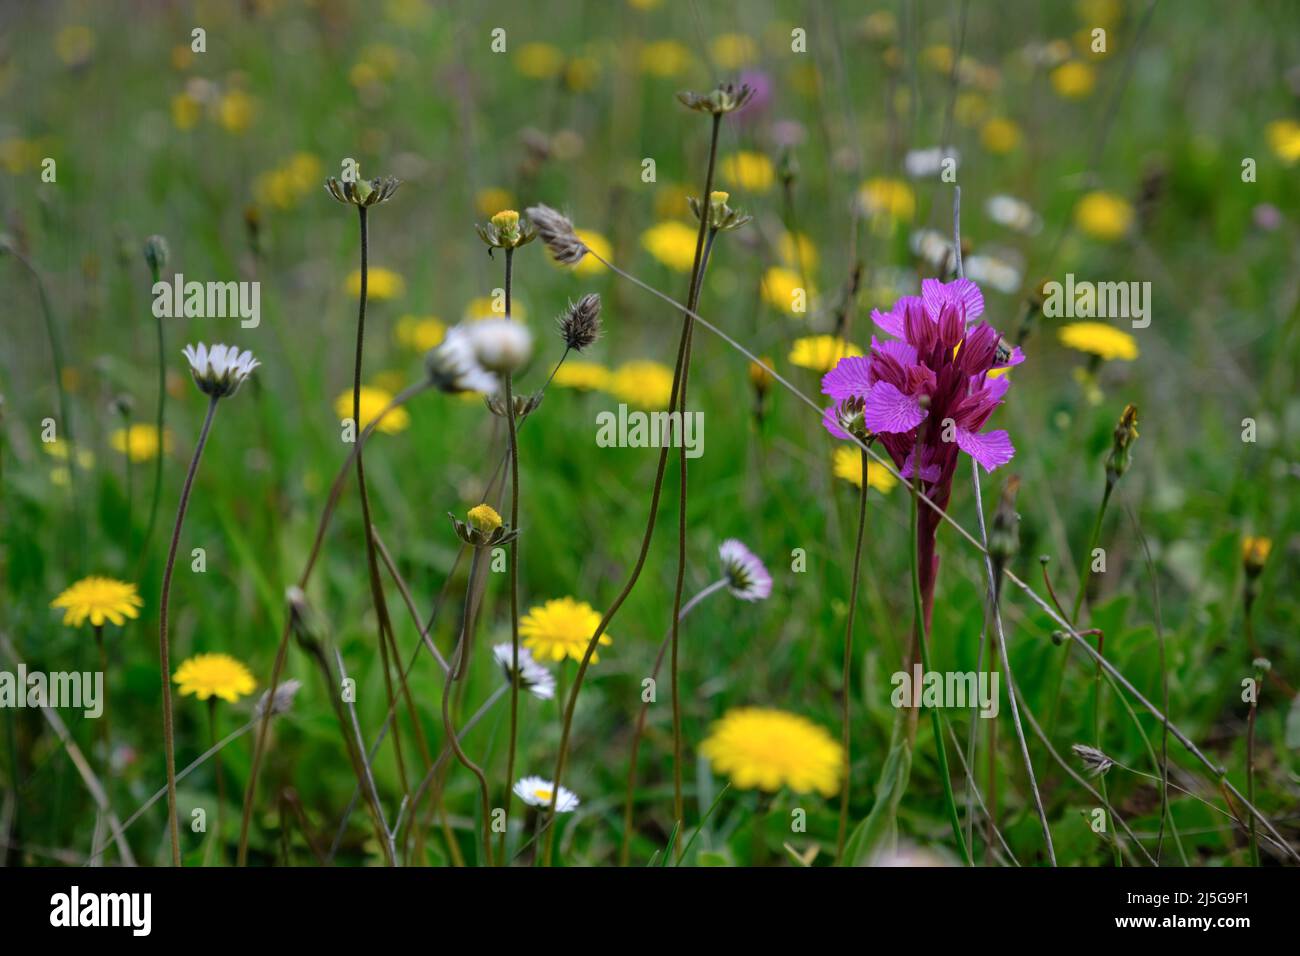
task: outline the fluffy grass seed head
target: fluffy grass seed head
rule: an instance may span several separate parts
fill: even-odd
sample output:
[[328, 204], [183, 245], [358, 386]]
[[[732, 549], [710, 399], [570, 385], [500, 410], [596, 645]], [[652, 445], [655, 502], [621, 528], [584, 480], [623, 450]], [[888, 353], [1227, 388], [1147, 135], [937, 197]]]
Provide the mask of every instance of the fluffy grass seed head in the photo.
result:
[[[357, 428], [363, 430], [378, 418], [392, 402], [394, 397], [392, 393], [380, 387], [371, 385], [363, 385], [359, 391], [359, 420], [356, 424]], [[409, 427], [410, 417], [405, 408], [398, 407], [390, 409], [377, 424], [374, 430], [387, 434], [397, 434]], [[342, 418], [351, 418], [353, 411], [353, 394], [350, 389], [339, 394], [335, 403], [335, 411]]]
[[179, 686], [181, 696], [192, 695], [201, 701], [216, 697], [234, 704], [242, 697], [252, 693], [255, 687], [255, 680], [246, 666], [235, 658], [221, 653], [197, 654], [186, 660], [178, 668], [172, 680]]
[[[553, 782], [537, 776], [529, 776], [520, 779], [513, 785], [513, 791], [525, 804], [535, 807], [549, 807], [555, 791]], [[573, 812], [580, 804], [579, 798], [571, 791], [561, 785], [556, 802], [556, 812], [563, 813]]]
[[1114, 765], [1114, 761], [1103, 752], [1096, 748], [1081, 744], [1075, 744], [1070, 748], [1079, 759], [1090, 776], [1099, 776], [1104, 774]]
[[747, 707], [730, 710], [714, 725], [699, 750], [716, 771], [727, 775], [737, 788], [775, 792], [786, 786], [796, 793], [816, 791], [828, 797], [839, 791], [842, 765], [842, 747], [827, 731], [801, 716], [775, 709]]
[[[592, 637], [601, 621], [601, 615], [587, 603], [568, 597], [550, 600], [539, 606], [534, 607], [520, 620], [519, 631], [525, 645], [541, 660], [563, 661], [566, 657], [580, 662]], [[607, 646], [613, 642], [609, 634], [603, 632], [598, 643]], [[593, 652], [590, 663], [597, 663], [600, 657]]]
[[558, 321], [559, 331], [568, 349], [579, 352], [586, 351], [600, 336], [602, 331], [601, 320], [601, 298], [597, 293], [587, 293], [575, 303], [571, 301]]
[[51, 607], [65, 610], [62, 624], [78, 627], [89, 620], [93, 627], [100, 627], [107, 621], [121, 627], [127, 618], [136, 619], [139, 615], [138, 609], [145, 604], [137, 592], [137, 585], [101, 576], [89, 576], [78, 581], [59, 594], [51, 603]]
[[237, 347], [218, 344], [210, 347], [200, 343], [196, 348], [188, 344], [183, 352], [189, 364], [193, 378], [200, 391], [214, 398], [232, 396], [260, 364], [249, 350], [241, 351]]
[[567, 265], [575, 265], [583, 259], [588, 251], [586, 244], [579, 238], [572, 221], [556, 210], [543, 204], [526, 208], [526, 213], [554, 260], [559, 263]]
[[1058, 332], [1058, 337], [1062, 344], [1072, 349], [1094, 355], [1104, 360], [1134, 361], [1138, 356], [1139, 352], [1136, 340], [1131, 334], [1099, 322], [1081, 321], [1062, 326]]
[[[522, 646], [518, 647], [518, 683], [520, 688], [543, 700], [554, 698], [556, 687], [555, 677], [548, 669], [536, 662], [528, 648]], [[493, 655], [499, 666], [503, 669], [507, 683], [514, 684], [514, 670], [512, 666], [515, 650], [511, 643], [499, 643], [493, 647]]]

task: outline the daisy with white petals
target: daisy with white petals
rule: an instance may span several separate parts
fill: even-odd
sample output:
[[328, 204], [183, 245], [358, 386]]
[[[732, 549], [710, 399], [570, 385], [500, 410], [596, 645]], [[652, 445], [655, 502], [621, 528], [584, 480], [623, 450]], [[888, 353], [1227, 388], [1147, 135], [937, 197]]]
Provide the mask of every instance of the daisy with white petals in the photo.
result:
[[196, 347], [189, 345], [182, 351], [189, 363], [193, 378], [200, 391], [214, 398], [220, 398], [233, 395], [248, 377], [260, 364], [249, 350], [240, 351], [239, 347], [220, 344], [209, 347], [201, 343]]
[[[556, 683], [554, 675], [546, 668], [537, 662], [528, 648], [519, 646], [518, 653], [519, 686], [539, 699], [551, 699], [555, 696]], [[512, 643], [501, 643], [493, 647], [494, 658], [504, 671], [507, 682], [512, 684], [514, 677], [514, 671], [512, 664], [514, 649]]]
[[[514, 783], [513, 791], [525, 804], [536, 807], [549, 807], [554, 793], [554, 783], [538, 776], [527, 776]], [[555, 811], [561, 813], [573, 812], [580, 804], [579, 798], [571, 791], [561, 785], [556, 802]]]
[[209, 397], [208, 407], [182, 489], [162, 582], [159, 623], [160, 667], [163, 696], [163, 724], [167, 779], [167, 793], [172, 865], [180, 866], [180, 843], [177, 805], [170, 661], [168, 632], [170, 591], [177, 551], [190, 497], [201, 456], [206, 445], [219, 401], [234, 394], [259, 364], [250, 352], [222, 344], [210, 346], [201, 343], [197, 347], [187, 346], [183, 351], [197, 387]]
[[724, 541], [719, 548], [719, 553], [730, 592], [739, 599], [753, 602], [766, 599], [771, 593], [773, 581], [763, 562], [737, 539], [732, 538]]

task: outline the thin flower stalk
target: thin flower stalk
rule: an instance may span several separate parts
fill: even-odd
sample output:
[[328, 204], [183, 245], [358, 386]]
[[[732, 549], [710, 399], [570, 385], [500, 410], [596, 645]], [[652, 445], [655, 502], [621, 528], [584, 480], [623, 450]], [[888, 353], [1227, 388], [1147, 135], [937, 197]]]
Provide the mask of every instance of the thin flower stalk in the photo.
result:
[[869, 482], [867, 480], [869, 458], [864, 450], [861, 454], [862, 478], [859, 495], [858, 520], [850, 583], [841, 678], [841, 744], [843, 752], [843, 776], [836, 844], [836, 860], [842, 859], [848, 828], [848, 814], [850, 798], [851, 755], [851, 713], [854, 622], [857, 604], [865, 530]]

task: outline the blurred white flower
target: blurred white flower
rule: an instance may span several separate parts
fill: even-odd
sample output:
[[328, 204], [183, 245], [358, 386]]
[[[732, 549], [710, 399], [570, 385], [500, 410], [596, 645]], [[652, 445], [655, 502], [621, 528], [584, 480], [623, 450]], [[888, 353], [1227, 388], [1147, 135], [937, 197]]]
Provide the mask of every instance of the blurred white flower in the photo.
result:
[[[520, 646], [518, 652], [520, 687], [540, 699], [552, 699], [555, 693], [556, 683], [554, 675], [546, 668], [537, 662], [528, 648]], [[493, 646], [494, 657], [503, 670], [509, 684], [513, 679], [512, 665], [513, 648], [511, 643], [503, 643]]]
[[988, 217], [997, 224], [1027, 235], [1035, 234], [1041, 229], [1042, 223], [1041, 218], [1027, 202], [1008, 195], [993, 195], [986, 201], [985, 210]]
[[522, 367], [531, 357], [532, 335], [524, 325], [507, 318], [474, 321], [466, 330], [478, 363], [488, 370], [502, 374], [512, 373]]

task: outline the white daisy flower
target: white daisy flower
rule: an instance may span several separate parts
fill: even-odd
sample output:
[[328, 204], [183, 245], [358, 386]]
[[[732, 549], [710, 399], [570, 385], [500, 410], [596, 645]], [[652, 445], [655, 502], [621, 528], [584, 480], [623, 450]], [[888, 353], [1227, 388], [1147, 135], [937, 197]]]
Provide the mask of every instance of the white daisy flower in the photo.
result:
[[960, 153], [955, 148], [935, 147], [911, 150], [904, 156], [904, 169], [909, 177], [920, 179], [937, 176], [943, 171], [945, 160], [951, 158], [954, 162], [954, 170], [960, 162]]
[[201, 343], [196, 347], [187, 345], [183, 352], [189, 363], [194, 381], [202, 392], [216, 398], [233, 395], [259, 364], [250, 351], [240, 351], [238, 347], [219, 344], [209, 347]]
[[773, 581], [762, 561], [736, 538], [724, 540], [718, 549], [730, 592], [739, 599], [753, 602], [765, 599], [771, 595]]
[[1041, 218], [1028, 203], [1010, 195], [995, 195], [988, 198], [985, 204], [986, 215], [995, 223], [1023, 234], [1032, 235], [1038, 232], [1043, 224]]
[[[556, 682], [554, 675], [546, 668], [537, 662], [528, 648], [521, 646], [517, 649], [520, 678], [520, 687], [540, 699], [551, 699], [555, 696]], [[512, 682], [512, 667], [513, 649], [511, 643], [504, 643], [493, 646], [494, 657], [503, 670], [508, 683]]]
[[[537, 776], [527, 776], [514, 783], [513, 791], [525, 804], [537, 807], [549, 807], [554, 793], [553, 782]], [[556, 803], [556, 812], [563, 813], [575, 811], [579, 804], [579, 798], [571, 791], [561, 785]]]
[[912, 252], [931, 268], [938, 270], [949, 268], [955, 260], [955, 245], [945, 234], [933, 229], [922, 229], [913, 233], [910, 239], [910, 245]]
[[480, 364], [466, 324], [458, 324], [447, 331], [442, 342], [426, 355], [426, 367], [435, 384], [443, 391], [454, 393], [470, 391], [495, 394], [499, 386], [497, 378]]
[[503, 374], [514, 372], [525, 364], [531, 356], [532, 346], [532, 334], [524, 325], [507, 318], [484, 319], [471, 323], [466, 331], [479, 364], [491, 371]]
[[969, 256], [964, 261], [965, 276], [983, 286], [990, 287], [1005, 294], [1014, 294], [1020, 289], [1024, 272], [1017, 263], [1018, 258], [1014, 253], [994, 250], [983, 253]]

